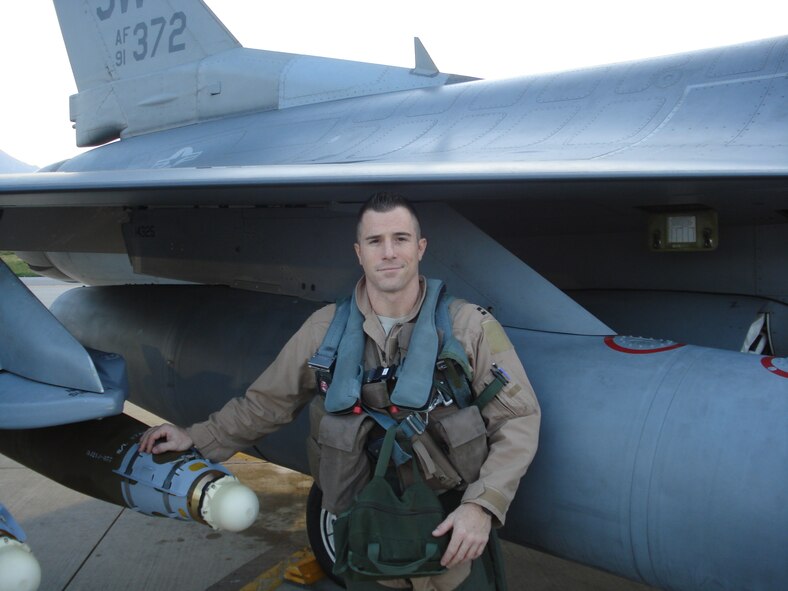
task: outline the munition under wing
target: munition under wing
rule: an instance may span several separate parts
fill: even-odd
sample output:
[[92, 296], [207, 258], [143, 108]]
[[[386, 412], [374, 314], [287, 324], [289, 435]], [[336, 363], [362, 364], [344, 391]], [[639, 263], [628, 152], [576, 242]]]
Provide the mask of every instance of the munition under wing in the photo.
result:
[[117, 415], [103, 419], [37, 429], [0, 430], [0, 452], [65, 486], [94, 497], [150, 515], [197, 521], [218, 529], [239, 531], [251, 526], [259, 512], [257, 497], [222, 466], [208, 461], [195, 452], [170, 453], [154, 456], [140, 452], [137, 441], [148, 426], [126, 415]]

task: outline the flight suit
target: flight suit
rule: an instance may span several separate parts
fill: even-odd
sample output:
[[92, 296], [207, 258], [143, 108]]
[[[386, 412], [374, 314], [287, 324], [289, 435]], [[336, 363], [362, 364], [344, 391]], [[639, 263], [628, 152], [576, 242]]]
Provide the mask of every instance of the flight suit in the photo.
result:
[[[484, 309], [469, 303], [463, 303], [452, 310], [453, 335], [463, 345], [473, 372], [472, 391], [477, 397], [494, 378], [490, 370], [494, 367], [502, 369], [509, 379], [508, 384], [481, 410], [489, 448], [476, 480], [468, 483], [461, 496], [461, 502], [474, 502], [491, 513], [494, 527], [502, 525], [521, 478], [532, 461], [537, 448], [540, 419], [540, 410], [533, 390], [517, 355], [499, 323]], [[248, 389], [244, 397], [235, 398], [206, 420], [187, 429], [197, 448], [210, 460], [221, 461], [292, 420], [304, 405], [316, 396], [316, 377], [307, 362], [321, 344], [334, 315], [335, 305], [329, 305], [313, 313], [288, 342], [274, 361]], [[363, 329], [366, 336], [365, 359], [368, 368], [396, 364], [406, 355], [409, 337], [426, 293], [424, 277], [420, 281], [420, 298], [408, 315], [386, 335], [368, 300], [363, 277], [356, 287], [356, 300], [364, 318]], [[454, 589], [469, 574], [470, 565], [459, 565], [444, 575], [413, 580], [415, 589]], [[393, 581], [383, 586], [399, 585]], [[433, 582], [423, 579], [445, 579]]]

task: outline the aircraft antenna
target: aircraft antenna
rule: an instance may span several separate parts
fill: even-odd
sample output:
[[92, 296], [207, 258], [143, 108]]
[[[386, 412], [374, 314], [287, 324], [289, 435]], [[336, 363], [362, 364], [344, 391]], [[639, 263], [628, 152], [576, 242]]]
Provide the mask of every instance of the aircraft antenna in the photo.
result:
[[424, 46], [418, 37], [414, 37], [415, 61], [415, 67], [413, 71], [414, 74], [426, 76], [437, 76], [440, 72]]

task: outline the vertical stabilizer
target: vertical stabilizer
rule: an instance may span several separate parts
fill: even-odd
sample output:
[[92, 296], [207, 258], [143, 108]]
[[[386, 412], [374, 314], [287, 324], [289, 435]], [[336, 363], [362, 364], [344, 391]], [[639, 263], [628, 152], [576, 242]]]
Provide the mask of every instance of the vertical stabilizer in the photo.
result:
[[79, 92], [70, 97], [70, 119], [75, 123], [77, 146], [95, 146], [120, 138], [125, 138], [233, 115], [278, 109], [368, 95], [441, 85], [447, 82], [449, 76], [438, 73], [425, 51], [417, 52], [417, 67], [413, 69], [244, 48], [201, 0], [54, 0], [62, 32]]
[[80, 92], [106, 83], [164, 70], [198, 60], [241, 45], [202, 1], [192, 0], [55, 0], [55, 6], [77, 86]]

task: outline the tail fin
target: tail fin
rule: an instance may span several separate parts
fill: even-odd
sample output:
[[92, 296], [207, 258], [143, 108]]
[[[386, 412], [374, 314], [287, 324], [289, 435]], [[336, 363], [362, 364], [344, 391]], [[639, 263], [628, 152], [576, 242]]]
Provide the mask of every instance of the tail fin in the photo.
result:
[[239, 43], [203, 2], [192, 0], [171, 0], [164, 2], [157, 0], [55, 0], [55, 6], [77, 86], [80, 92], [104, 84], [168, 69], [199, 60], [219, 52], [239, 47]]
[[241, 48], [240, 44], [201, 0], [53, 0], [79, 92], [70, 98], [70, 117], [75, 124], [78, 146], [94, 146], [119, 138], [199, 121], [195, 100], [198, 89], [200, 64], [210, 56]]
[[78, 146], [95, 146], [109, 141], [232, 115], [444, 84], [450, 80], [448, 75], [440, 74], [423, 51], [419, 53], [418, 68], [412, 69], [248, 49], [244, 49], [201, 0], [54, 0], [60, 24], [79, 92], [70, 98], [70, 116], [75, 125]]

